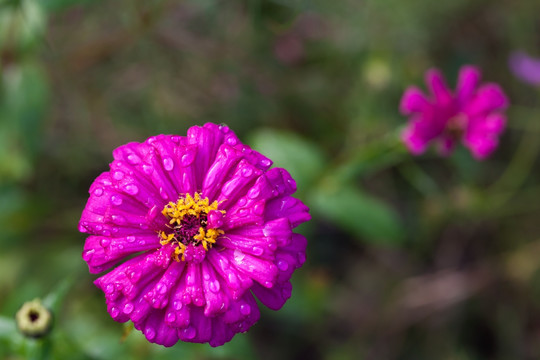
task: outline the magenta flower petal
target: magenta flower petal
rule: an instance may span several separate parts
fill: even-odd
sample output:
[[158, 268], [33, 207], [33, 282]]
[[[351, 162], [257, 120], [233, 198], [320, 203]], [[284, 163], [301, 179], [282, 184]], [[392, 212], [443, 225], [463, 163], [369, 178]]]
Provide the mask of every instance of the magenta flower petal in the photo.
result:
[[285, 169], [271, 168], [271, 160], [244, 145], [228, 127], [211, 124], [188, 129], [187, 136], [158, 135], [140, 143], [129, 143], [114, 150], [110, 170], [100, 175], [90, 187], [90, 195], [79, 224], [80, 231], [88, 234], [82, 255], [93, 274], [112, 269], [94, 281], [104, 293], [108, 312], [115, 321], [132, 321], [149, 341], [170, 347], [179, 340], [219, 346], [231, 340], [235, 334], [246, 331], [259, 320], [260, 314], [254, 295], [272, 309], [279, 309], [291, 295], [290, 276], [305, 262], [306, 238], [293, 232], [296, 226], [310, 219], [309, 210], [301, 201], [291, 195], [296, 191], [296, 183]]
[[523, 52], [519, 51], [512, 53], [509, 59], [509, 64], [510, 68], [514, 75], [524, 82], [534, 85], [540, 85], [540, 59], [534, 58]]
[[502, 113], [509, 103], [508, 99], [502, 89], [496, 84], [489, 83], [479, 86], [480, 78], [480, 71], [474, 66], [463, 66], [460, 71], [455, 94], [448, 88], [442, 75], [438, 70], [429, 70], [426, 74], [426, 83], [431, 94], [430, 98], [426, 99], [417, 87], [409, 87], [405, 92], [401, 101], [400, 110], [404, 115], [411, 115], [410, 119], [402, 134], [402, 140], [410, 152], [416, 155], [423, 153], [431, 143], [435, 143], [441, 155], [446, 156], [450, 155], [459, 140], [470, 149], [475, 159], [485, 159], [497, 148], [498, 138], [504, 128], [504, 117]]

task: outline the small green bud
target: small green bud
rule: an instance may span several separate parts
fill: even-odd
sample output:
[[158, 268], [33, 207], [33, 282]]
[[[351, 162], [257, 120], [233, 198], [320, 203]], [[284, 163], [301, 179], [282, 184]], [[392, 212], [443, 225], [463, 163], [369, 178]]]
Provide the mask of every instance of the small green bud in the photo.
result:
[[43, 306], [40, 299], [36, 299], [24, 303], [15, 316], [17, 327], [22, 334], [29, 337], [38, 338], [47, 334], [51, 328], [52, 322], [52, 315], [50, 311]]

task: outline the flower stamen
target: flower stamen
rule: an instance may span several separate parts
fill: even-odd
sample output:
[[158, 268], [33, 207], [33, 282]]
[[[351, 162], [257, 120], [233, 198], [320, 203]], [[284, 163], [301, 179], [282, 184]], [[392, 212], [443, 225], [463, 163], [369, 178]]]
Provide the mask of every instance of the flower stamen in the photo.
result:
[[218, 201], [210, 202], [208, 198], [202, 198], [199, 193], [195, 193], [193, 197], [189, 193], [184, 196], [180, 196], [176, 203], [170, 201], [163, 209], [162, 214], [169, 219], [168, 226], [173, 232], [168, 233], [162, 230], [158, 233], [161, 245], [172, 244], [175, 246], [173, 257], [176, 261], [186, 261], [186, 248], [191, 247], [202, 246], [206, 252], [216, 243], [216, 239], [225, 232], [222, 229], [208, 228], [208, 214], [212, 211], [218, 211], [224, 214], [225, 210], [218, 210]]

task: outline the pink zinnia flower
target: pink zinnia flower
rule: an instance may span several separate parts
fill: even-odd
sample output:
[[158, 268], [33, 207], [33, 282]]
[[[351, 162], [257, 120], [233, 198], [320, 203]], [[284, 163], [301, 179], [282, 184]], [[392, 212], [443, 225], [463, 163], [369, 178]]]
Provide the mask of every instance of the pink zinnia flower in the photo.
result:
[[82, 255], [92, 273], [99, 273], [125, 261], [94, 282], [105, 294], [108, 312], [114, 320], [121, 322], [131, 320], [149, 341], [171, 347], [179, 340], [202, 343], [218, 346], [230, 341], [236, 333], [248, 330], [261, 316], [254, 295], [270, 309], [279, 310], [291, 295], [290, 275], [305, 262], [306, 239], [292, 229], [310, 219], [309, 210], [301, 201], [291, 196], [296, 190], [296, 183], [285, 169], [271, 167], [272, 161], [241, 143], [229, 127], [208, 124], [190, 128], [186, 136], [158, 135], [140, 143], [129, 143], [114, 150], [110, 170], [101, 174], [90, 187], [90, 195], [79, 224], [80, 231], [88, 234]]
[[402, 138], [409, 150], [414, 154], [422, 154], [431, 142], [437, 143], [440, 152], [444, 155], [450, 154], [457, 141], [461, 140], [464, 146], [468, 147], [476, 159], [485, 159], [494, 151], [498, 143], [498, 137], [504, 129], [506, 120], [505, 116], [501, 113], [508, 105], [507, 97], [499, 86], [493, 83], [482, 84], [478, 87], [480, 80], [480, 71], [475, 66], [463, 66], [460, 70], [458, 82], [455, 93], [448, 88], [441, 73], [435, 69], [429, 70], [426, 74], [426, 82], [431, 95], [426, 97], [418, 88], [412, 86], [406, 90], [401, 101], [400, 110], [405, 115], [411, 115], [409, 123], [403, 133]]

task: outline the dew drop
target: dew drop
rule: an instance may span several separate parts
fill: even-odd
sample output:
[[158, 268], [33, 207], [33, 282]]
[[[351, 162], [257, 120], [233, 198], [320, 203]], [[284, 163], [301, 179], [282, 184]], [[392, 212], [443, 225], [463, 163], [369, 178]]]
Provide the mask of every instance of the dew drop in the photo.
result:
[[289, 267], [289, 263], [287, 261], [283, 260], [279, 260], [277, 264], [277, 267], [282, 271], [286, 271]]
[[117, 195], [113, 195], [112, 197], [111, 195], [111, 201], [113, 205], [119, 206], [121, 205], [123, 201], [121, 197]]
[[126, 238], [127, 242], [132, 243], [136, 240], [135, 236], [127, 236]]
[[153, 165], [147, 164], [143, 164], [142, 167], [144, 173], [148, 175], [151, 175], [154, 170], [152, 166]]
[[162, 198], [162, 199], [167, 200], [168, 198], [168, 196], [166, 192], [163, 187], [160, 187], [159, 189], [159, 193]]
[[174, 312], [168, 312], [166, 316], [166, 322], [170, 324], [175, 322], [176, 318], [176, 316]]
[[246, 177], [250, 177], [253, 173], [253, 169], [249, 167], [245, 166], [247, 167], [244, 167], [241, 171], [242, 176]]
[[196, 335], [196, 330], [194, 327], [190, 326], [189, 326], [183, 330], [182, 331], [183, 336], [188, 339], [193, 339]]
[[190, 151], [181, 156], [181, 165], [184, 167], [186, 167], [192, 164], [195, 158], [195, 153], [191, 151]]
[[240, 264], [245, 257], [245, 254], [240, 250], [239, 249], [235, 249], [234, 252], [234, 258], [235, 262]]
[[101, 232], [103, 228], [102, 225], [97, 225], [96, 224], [95, 229], [97, 232]]
[[210, 279], [210, 275], [206, 272], [204, 272], [203, 275], [204, 280], [208, 281]]
[[219, 281], [216, 280], [214, 281], [209, 282], [209, 288], [212, 292], [216, 293], [220, 291], [220, 285]]
[[87, 261], [87, 262], [91, 260], [95, 251], [95, 249], [91, 249], [83, 251], [82, 256], [83, 260]]
[[130, 303], [126, 303], [123, 309], [124, 314], [128, 315], [132, 312], [134, 308], [133, 304]]
[[110, 239], [106, 238], [102, 238], [100, 241], [100, 245], [103, 247], [105, 247], [109, 246], [110, 242]]
[[158, 293], [163, 295], [164, 294], [166, 293], [168, 289], [166, 285], [159, 283], [158, 285], [157, 283], [156, 289]]
[[96, 188], [93, 193], [94, 193], [94, 195], [98, 197], [103, 195], [103, 188]]
[[123, 250], [124, 249], [124, 245], [123, 244], [119, 244], [118, 247], [119, 250]]
[[233, 146], [237, 144], [238, 142], [237, 138], [235, 136], [231, 135], [232, 136], [227, 137], [226, 141], [228, 145]]
[[120, 215], [112, 215], [111, 217], [112, 221], [116, 224], [120, 224], [121, 225], [126, 223], [126, 220], [124, 216]]
[[245, 316], [249, 315], [251, 312], [251, 308], [249, 304], [242, 304], [240, 307], [240, 313], [244, 315]]
[[272, 163], [271, 160], [264, 158], [259, 161], [259, 164], [263, 167], [267, 167], [271, 166]]
[[112, 284], [108, 284], [105, 289], [105, 292], [108, 294], [112, 294], [114, 291], [115, 290], [113, 285]]
[[110, 311], [111, 316], [112, 318], [116, 318], [119, 314], [120, 313], [118, 309], [116, 307], [112, 307]]
[[134, 184], [129, 184], [125, 186], [124, 189], [126, 192], [127, 193], [131, 195], [135, 195], [139, 192], [139, 188]]
[[244, 208], [241, 209], [237, 212], [238, 216], [243, 217], [247, 216], [248, 214], [248, 210]]
[[253, 209], [253, 213], [260, 216], [263, 215], [265, 207], [264, 208], [264, 203], [261, 202], [261, 203], [256, 204]]
[[115, 171], [113, 174], [113, 178], [116, 180], [120, 180], [124, 177], [124, 173], [121, 171]]
[[174, 168], [174, 161], [169, 157], [165, 157], [162, 162], [165, 170], [168, 171], [172, 171]]
[[156, 334], [155, 330], [152, 328], [150, 327], [145, 329], [145, 336], [146, 336], [148, 340], [152, 341], [155, 338]]
[[146, 244], [145, 240], [141, 240], [137, 243], [142, 246]]
[[264, 284], [264, 286], [268, 288], [272, 288], [273, 287], [273, 283], [269, 281], [266, 281]]
[[263, 254], [264, 250], [263, 248], [258, 246], [254, 246], [252, 249], [252, 251], [254, 255], [259, 256]]
[[251, 199], [256, 199], [260, 194], [260, 189], [258, 187], [254, 187], [250, 189], [247, 196]]
[[244, 198], [240, 198], [237, 203], [238, 206], [241, 207], [245, 206], [247, 202], [247, 199], [243, 197]]
[[172, 305], [174, 310], [178, 311], [182, 309], [183, 305], [183, 303], [181, 301], [175, 300]]
[[130, 164], [135, 165], [139, 163], [140, 163], [140, 159], [137, 155], [133, 154], [129, 154], [127, 157], [127, 160]]

